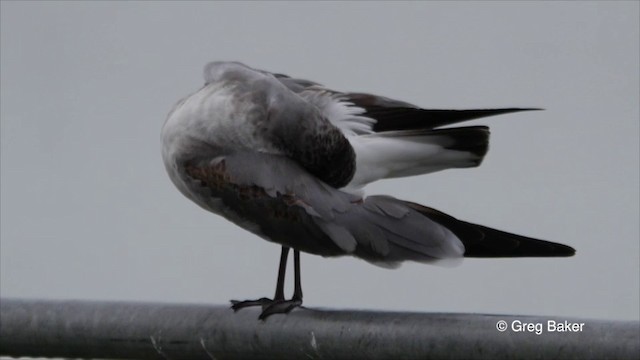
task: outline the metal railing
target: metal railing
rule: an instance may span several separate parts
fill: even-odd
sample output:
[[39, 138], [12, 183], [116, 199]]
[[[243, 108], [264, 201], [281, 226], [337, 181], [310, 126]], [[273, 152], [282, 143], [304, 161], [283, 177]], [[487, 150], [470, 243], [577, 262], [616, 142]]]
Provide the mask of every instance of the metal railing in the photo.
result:
[[[312, 309], [302, 308], [285, 315], [274, 315], [263, 321], [258, 320], [259, 308], [249, 308], [234, 312], [226, 306], [114, 302], [28, 300], [2, 298], [0, 302], [0, 355], [11, 356], [130, 359], [430, 359], [510, 359], [514, 358], [551, 359], [573, 358], [588, 359], [640, 359], [640, 325], [638, 321], [629, 322], [503, 315], [416, 313]], [[565, 321], [576, 324], [568, 331], [558, 332], [559, 324], [566, 325]], [[550, 331], [549, 321], [557, 321]], [[506, 331], [497, 330], [505, 324]]]

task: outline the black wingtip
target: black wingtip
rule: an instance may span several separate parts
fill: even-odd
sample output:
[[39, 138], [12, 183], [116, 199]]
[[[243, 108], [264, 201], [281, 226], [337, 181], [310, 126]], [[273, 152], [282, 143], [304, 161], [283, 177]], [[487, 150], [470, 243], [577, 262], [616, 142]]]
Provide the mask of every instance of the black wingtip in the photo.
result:
[[555, 256], [562, 257], [570, 257], [575, 255], [577, 251], [573, 248], [569, 246], [562, 244], [555, 244], [556, 246], [555, 252]]
[[502, 241], [494, 239], [488, 239], [481, 243], [465, 243], [465, 257], [486, 258], [519, 257], [569, 257], [574, 256], [576, 252], [574, 248], [566, 245], [539, 240], [528, 240], [527, 242], [517, 241]]
[[461, 110], [447, 109], [432, 109], [410, 108], [388, 107], [379, 107], [374, 106], [366, 108], [366, 115], [370, 117], [375, 118], [378, 122], [374, 125], [373, 130], [377, 132], [399, 130], [422, 129], [431, 129], [462, 122], [487, 117], [519, 112], [530, 111], [539, 111], [545, 109], [532, 107], [522, 108], [500, 108], [478, 109], [465, 109]]
[[450, 110], [422, 109], [423, 113], [435, 127], [443, 126], [471, 120], [500, 115], [529, 111], [538, 111], [545, 110], [542, 108], [535, 108], [500, 108], [478, 109], [454, 110]]
[[446, 227], [456, 235], [462, 242], [465, 248], [464, 257], [487, 258], [526, 257], [569, 257], [575, 255], [575, 249], [566, 245], [519, 235], [459, 220], [451, 216], [434, 209], [410, 202], [403, 202], [408, 206], [421, 213], [430, 219]]
[[541, 108], [510, 108], [504, 110], [513, 110], [512, 112], [532, 111], [543, 111], [547, 109]]
[[546, 110], [542, 108], [532, 107], [521, 108], [517, 106], [512, 108], [498, 108], [476, 109], [448, 110], [438, 110], [424, 109], [425, 111], [440, 115], [444, 117], [450, 117], [458, 121], [464, 121], [481, 118], [519, 112], [532, 111], [539, 111]]
[[481, 240], [474, 238], [462, 239], [466, 248], [465, 257], [569, 257], [575, 255], [575, 249], [569, 246], [563, 244], [531, 238], [494, 229], [479, 225], [467, 223], [483, 234]]

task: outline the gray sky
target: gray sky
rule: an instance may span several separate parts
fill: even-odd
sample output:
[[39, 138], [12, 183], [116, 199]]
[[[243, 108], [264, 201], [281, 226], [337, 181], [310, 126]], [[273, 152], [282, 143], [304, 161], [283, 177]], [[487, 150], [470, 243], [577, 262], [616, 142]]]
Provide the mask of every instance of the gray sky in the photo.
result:
[[409, 263], [397, 270], [385, 270], [353, 258], [326, 259], [306, 254], [301, 258], [305, 305], [311, 307], [523, 314], [618, 319], [639, 319], [639, 37], [638, 2], [279, 3], [51, 2], [1, 2], [1, 201], [0, 290], [3, 297], [59, 298], [214, 303], [273, 295], [280, 249], [191, 203], [172, 186], [161, 163], [159, 133], [167, 113], [176, 101], [202, 85], [201, 68], [210, 60], [239, 60], [251, 66], [314, 80], [336, 89], [376, 93], [432, 108], [543, 107], [547, 111], [507, 115], [473, 122], [492, 126], [492, 147], [481, 168], [449, 171], [415, 178], [384, 181], [368, 188], [368, 194], [382, 193], [428, 205], [459, 218], [516, 233], [564, 243], [577, 248], [576, 257], [553, 259], [468, 259], [455, 269]]

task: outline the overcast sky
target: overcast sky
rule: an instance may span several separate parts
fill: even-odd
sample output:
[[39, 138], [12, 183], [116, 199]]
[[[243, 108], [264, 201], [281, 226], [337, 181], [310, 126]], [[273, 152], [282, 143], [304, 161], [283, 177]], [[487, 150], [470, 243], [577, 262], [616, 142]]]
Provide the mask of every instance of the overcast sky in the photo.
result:
[[473, 122], [492, 126], [491, 150], [481, 168], [452, 170], [414, 178], [383, 181], [368, 188], [368, 194], [382, 193], [424, 204], [465, 220], [520, 234], [568, 244], [578, 249], [575, 258], [468, 259], [454, 269], [406, 262], [399, 270], [385, 270], [353, 258], [328, 259], [302, 254], [302, 276], [306, 307], [376, 309], [429, 312], [470, 312], [636, 320], [639, 316], [639, 2], [493, 2], [329, 3], [1, 2], [1, 201], [0, 290], [3, 297], [181, 302], [224, 304], [229, 300], [273, 296], [280, 248], [192, 204], [175, 189], [162, 167], [159, 132], [174, 102], [203, 85], [202, 67], [211, 60], [239, 60], [250, 66], [314, 80], [335, 89], [376, 93], [432, 108], [544, 107], [546, 111], [507, 115]]

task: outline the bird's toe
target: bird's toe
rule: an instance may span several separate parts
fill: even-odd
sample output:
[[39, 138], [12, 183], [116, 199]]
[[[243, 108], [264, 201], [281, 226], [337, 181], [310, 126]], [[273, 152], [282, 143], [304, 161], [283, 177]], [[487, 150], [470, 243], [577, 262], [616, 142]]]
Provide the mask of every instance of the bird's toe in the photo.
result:
[[295, 308], [299, 307], [303, 304], [301, 300], [295, 300], [287, 300], [275, 301], [270, 304], [263, 307], [263, 310], [259, 317], [260, 320], [264, 320], [268, 317], [275, 314], [284, 314], [288, 313]]
[[247, 300], [241, 301], [235, 300], [231, 300], [232, 305], [231, 307], [234, 311], [238, 311], [238, 310], [246, 307], [259, 306], [263, 307], [263, 309], [274, 303], [274, 300], [267, 298], [264, 297], [256, 300]]

